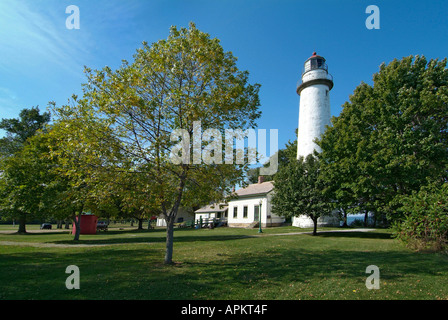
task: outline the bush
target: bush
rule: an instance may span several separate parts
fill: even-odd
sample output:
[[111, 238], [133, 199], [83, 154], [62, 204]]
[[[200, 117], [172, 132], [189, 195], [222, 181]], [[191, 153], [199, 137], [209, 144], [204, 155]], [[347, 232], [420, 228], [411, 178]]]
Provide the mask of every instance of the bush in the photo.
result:
[[394, 225], [394, 233], [397, 238], [402, 241], [409, 247], [419, 251], [425, 250], [440, 251], [447, 249], [448, 239], [448, 183], [445, 183], [440, 186], [433, 185], [428, 187], [423, 188], [418, 192], [404, 198], [402, 210], [405, 215], [404, 219]]

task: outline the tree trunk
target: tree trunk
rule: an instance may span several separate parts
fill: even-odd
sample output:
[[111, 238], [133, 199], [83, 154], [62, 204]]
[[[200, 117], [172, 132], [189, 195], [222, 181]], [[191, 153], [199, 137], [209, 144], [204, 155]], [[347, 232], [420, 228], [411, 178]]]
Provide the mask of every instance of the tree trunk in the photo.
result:
[[167, 264], [173, 264], [172, 258], [173, 256], [174, 232], [174, 218], [170, 217], [171, 218], [166, 218], [167, 227], [166, 242], [166, 250], [164, 263]]
[[368, 210], [365, 210], [364, 225], [364, 227], [367, 227], [368, 225]]
[[81, 213], [80, 212], [77, 216], [76, 213], [73, 218], [73, 219], [75, 226], [75, 232], [74, 241], [79, 241], [80, 233], [81, 215]]
[[26, 233], [26, 215], [23, 213], [21, 213], [19, 219], [19, 226], [18, 233]]
[[180, 178], [180, 182], [177, 195], [176, 200], [171, 210], [167, 216], [166, 212], [166, 208], [162, 203], [162, 210], [164, 214], [167, 225], [166, 246], [166, 251], [164, 263], [167, 264], [173, 264], [172, 258], [173, 254], [173, 243], [174, 241], [173, 236], [174, 228], [174, 224], [182, 198], [184, 186], [185, 186], [186, 174], [186, 167]]
[[140, 219], [139, 217], [138, 222], [138, 230], [143, 230], [143, 219]]
[[312, 218], [313, 224], [314, 222], [313, 231], [313, 236], [317, 235], [317, 222], [318, 218], [316, 217], [317, 218]]

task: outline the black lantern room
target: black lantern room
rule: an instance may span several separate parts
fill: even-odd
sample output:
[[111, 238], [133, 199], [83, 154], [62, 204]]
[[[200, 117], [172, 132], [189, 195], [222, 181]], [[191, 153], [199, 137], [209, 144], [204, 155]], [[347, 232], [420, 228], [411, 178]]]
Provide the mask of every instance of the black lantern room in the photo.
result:
[[320, 69], [324, 70], [328, 72], [328, 69], [325, 58], [316, 54], [316, 52], [313, 52], [313, 55], [305, 61], [304, 66], [303, 74], [309, 71], [313, 70]]

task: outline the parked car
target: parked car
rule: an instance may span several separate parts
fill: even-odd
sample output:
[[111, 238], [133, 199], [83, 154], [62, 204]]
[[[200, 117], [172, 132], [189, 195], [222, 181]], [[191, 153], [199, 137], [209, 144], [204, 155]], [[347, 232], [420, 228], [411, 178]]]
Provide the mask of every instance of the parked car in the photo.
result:
[[41, 229], [52, 229], [52, 225], [49, 223], [43, 223], [40, 228]]
[[98, 221], [97, 224], [97, 230], [102, 230], [107, 231], [108, 229], [108, 223], [104, 221]]

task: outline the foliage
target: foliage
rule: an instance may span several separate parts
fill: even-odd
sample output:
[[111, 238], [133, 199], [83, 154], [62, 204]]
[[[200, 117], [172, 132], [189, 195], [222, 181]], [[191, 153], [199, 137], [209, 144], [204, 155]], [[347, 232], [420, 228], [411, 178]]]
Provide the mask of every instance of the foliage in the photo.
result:
[[401, 209], [405, 216], [403, 220], [394, 224], [394, 233], [396, 237], [412, 248], [418, 250], [430, 249], [435, 251], [439, 251], [447, 248], [448, 242], [448, 183], [445, 183], [440, 186], [436, 185], [431, 185], [423, 188], [419, 191], [402, 198], [403, 206]]
[[314, 223], [314, 230], [313, 234], [316, 234], [318, 218], [329, 214], [332, 210], [332, 205], [331, 200], [326, 195], [324, 191], [326, 186], [320, 175], [320, 161], [313, 155], [308, 155], [304, 160], [302, 156], [298, 161], [292, 161], [278, 171], [274, 179], [275, 187], [275, 192], [272, 198], [272, 211], [280, 216], [291, 217], [302, 215], [306, 215], [312, 219]]
[[42, 216], [40, 197], [44, 192], [47, 175], [45, 169], [47, 164], [41, 160], [40, 155], [45, 146], [40, 139], [40, 137], [34, 138], [38, 132], [43, 131], [45, 126], [50, 120], [50, 115], [47, 113], [40, 114], [38, 106], [30, 109], [23, 109], [19, 115], [19, 119], [2, 119], [0, 122], [0, 128], [6, 130], [6, 137], [0, 139], [0, 210], [2, 218], [15, 219], [19, 220], [19, 233], [26, 233], [26, 221], [33, 216]]
[[51, 164], [48, 160], [43, 158], [41, 154], [48, 153], [48, 147], [43, 134], [38, 134], [33, 137], [28, 138], [26, 145], [12, 156], [1, 159], [2, 172], [0, 182], [0, 209], [4, 218], [19, 220], [20, 224], [19, 232], [26, 232], [25, 223], [31, 218], [43, 218], [48, 217], [48, 208], [44, 205], [47, 187], [51, 180], [51, 176], [49, 172], [51, 168]]
[[0, 129], [6, 130], [6, 137], [0, 138], [0, 156], [9, 156], [20, 150], [28, 139], [29, 138], [35, 135], [38, 130], [42, 130], [46, 124], [50, 121], [50, 114], [46, 113], [40, 114], [39, 107], [33, 107], [30, 109], [23, 109], [19, 114], [19, 119], [2, 119], [0, 122]]
[[[78, 185], [92, 186], [92, 192], [97, 181], [106, 181], [126, 206], [135, 208], [144, 206], [147, 210], [160, 212], [167, 222], [167, 250], [165, 262], [172, 263], [173, 226], [179, 206], [192, 206], [222, 199], [224, 193], [230, 193], [231, 186], [241, 182], [248, 164], [224, 164], [184, 161], [179, 164], [173, 163], [172, 154], [179, 142], [172, 139], [172, 131], [180, 129], [192, 138], [195, 124], [200, 121], [201, 130], [216, 129], [224, 136], [225, 129], [245, 129], [254, 127], [256, 119], [260, 116], [258, 95], [259, 85], [249, 84], [247, 71], [239, 71], [236, 65], [236, 59], [231, 52], [225, 52], [217, 39], [211, 39], [209, 35], [200, 31], [191, 23], [188, 29], [171, 27], [168, 39], [158, 41], [150, 46], [146, 43], [136, 51], [132, 64], [124, 60], [121, 67], [114, 71], [107, 67], [100, 70], [85, 69], [88, 81], [84, 86], [84, 93], [81, 99], [74, 97], [72, 105], [53, 108], [57, 118], [54, 132], [58, 140], [71, 175], [77, 176]], [[125, 179], [125, 186], [136, 186], [131, 190], [116, 185], [121, 181], [116, 177]], [[199, 142], [194, 138], [186, 144], [191, 148]], [[208, 146], [200, 144], [201, 152]], [[72, 159], [79, 159], [74, 164]]]
[[379, 72], [373, 76], [373, 86], [363, 83], [357, 87], [350, 98], [350, 102], [346, 102], [340, 115], [332, 119], [332, 127], [328, 128], [319, 143], [322, 149], [321, 158], [325, 180], [332, 183], [328, 191], [340, 206], [355, 212], [371, 212], [387, 214], [389, 220], [400, 219], [401, 196], [409, 195], [430, 181], [442, 181], [447, 179], [448, 161], [448, 71], [446, 67], [447, 59], [427, 61], [423, 56], [411, 56], [399, 60], [395, 59], [388, 65], [382, 64]]

